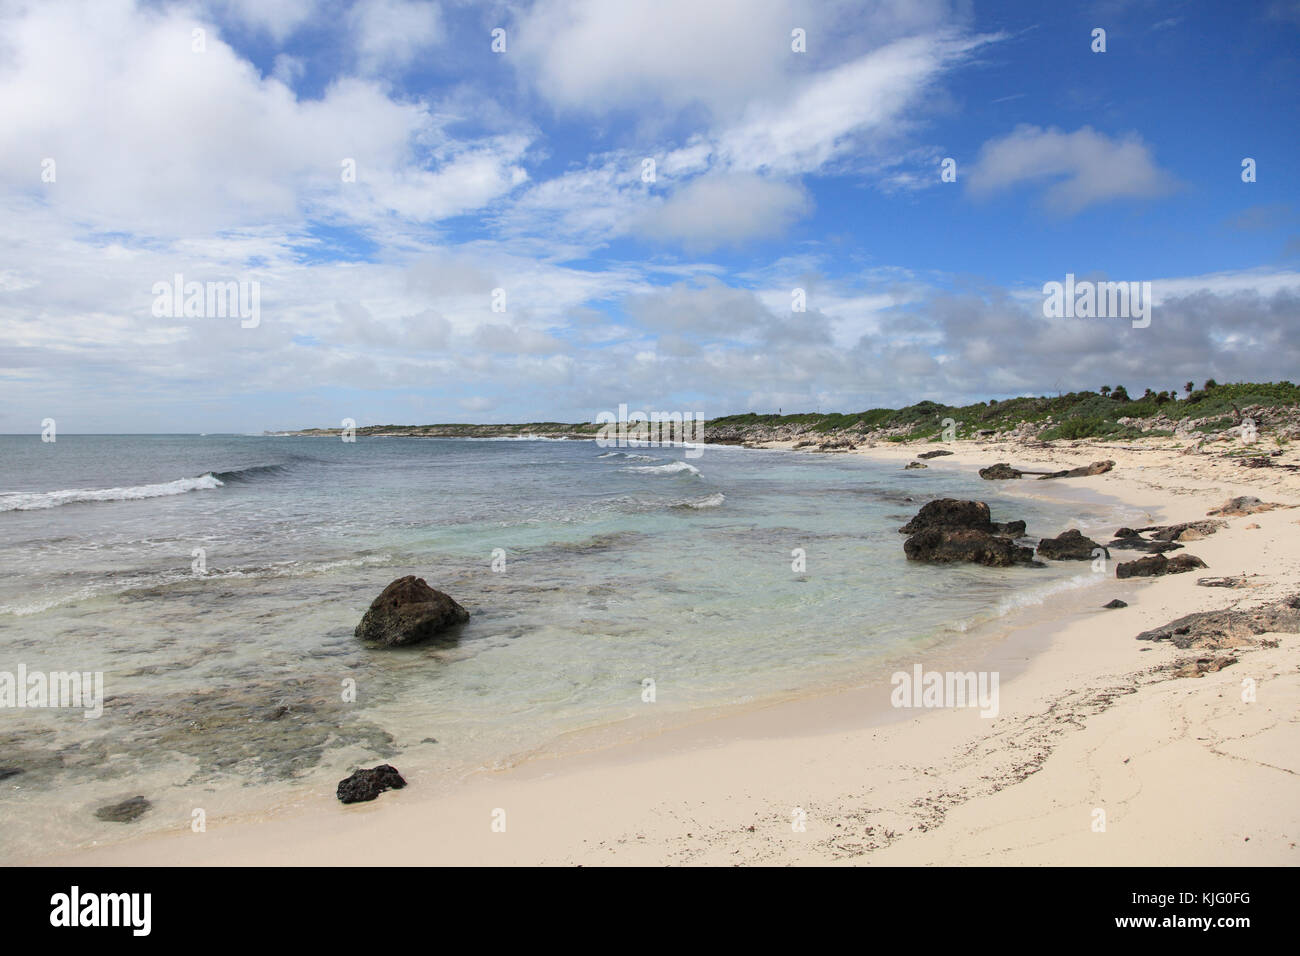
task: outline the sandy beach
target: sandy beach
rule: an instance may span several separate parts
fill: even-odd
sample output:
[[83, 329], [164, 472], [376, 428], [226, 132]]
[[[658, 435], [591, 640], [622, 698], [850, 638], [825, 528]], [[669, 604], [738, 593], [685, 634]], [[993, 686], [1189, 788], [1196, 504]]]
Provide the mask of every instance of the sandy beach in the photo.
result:
[[[904, 464], [939, 446], [954, 453], [929, 460], [929, 469], [970, 468], [1004, 461], [1027, 469], [1068, 468], [1107, 458], [1117, 463], [1108, 473], [1083, 479], [997, 481], [999, 495], [1107, 496], [1161, 524], [1200, 520], [1230, 497], [1252, 495], [1286, 507], [1227, 519], [1226, 528], [1184, 544], [1208, 569], [1150, 579], [1114, 580], [1114, 566], [1139, 554], [1113, 551], [1105, 583], [1017, 613], [979, 638], [979, 669], [1001, 674], [999, 712], [990, 719], [972, 708], [888, 709], [889, 686], [874, 685], [721, 713], [644, 738], [553, 757], [542, 755], [506, 770], [478, 773], [452, 791], [431, 797], [419, 778], [371, 803], [340, 807], [332, 793], [255, 818], [208, 819], [206, 832], [175, 831], [25, 862], [89, 865], [347, 865], [514, 864], [520, 865], [939, 864], [1054, 865], [1295, 864], [1300, 840], [1300, 638], [1291, 633], [1261, 634], [1210, 650], [1134, 638], [1191, 612], [1264, 606], [1300, 593], [1300, 473], [1280, 467], [1250, 469], [1219, 453], [1181, 454], [1171, 439], [1119, 443], [1087, 442], [1047, 449], [1030, 444], [968, 441], [923, 445], [882, 444], [849, 452]], [[1201, 587], [1197, 579], [1249, 574], [1245, 588]], [[1114, 597], [1128, 607], [1102, 609]], [[1298, 460], [1290, 449], [1277, 465]]]

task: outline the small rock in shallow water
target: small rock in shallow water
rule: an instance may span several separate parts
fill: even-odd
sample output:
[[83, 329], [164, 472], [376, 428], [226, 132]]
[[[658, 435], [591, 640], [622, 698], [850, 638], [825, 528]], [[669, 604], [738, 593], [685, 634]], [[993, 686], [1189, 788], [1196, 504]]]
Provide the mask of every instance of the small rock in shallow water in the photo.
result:
[[23, 769], [14, 767], [0, 767], [0, 780], [4, 780], [23, 773]]
[[99, 808], [95, 811], [95, 815], [98, 819], [109, 822], [129, 823], [135, 821], [152, 807], [152, 803], [140, 794], [119, 803]]
[[449, 595], [430, 587], [423, 579], [411, 575], [392, 581], [373, 602], [355, 631], [355, 637], [387, 647], [392, 647], [415, 643], [441, 634], [451, 628], [469, 620], [469, 613]]
[[1123, 608], [1128, 606], [1127, 602], [1125, 602], [1119, 599], [1114, 599], [1102, 607], [1105, 609], [1114, 609]]
[[395, 768], [386, 764], [369, 769], [356, 771], [349, 777], [339, 782], [336, 792], [337, 798], [345, 804], [375, 800], [379, 794], [390, 789], [400, 789], [406, 787], [406, 782]]

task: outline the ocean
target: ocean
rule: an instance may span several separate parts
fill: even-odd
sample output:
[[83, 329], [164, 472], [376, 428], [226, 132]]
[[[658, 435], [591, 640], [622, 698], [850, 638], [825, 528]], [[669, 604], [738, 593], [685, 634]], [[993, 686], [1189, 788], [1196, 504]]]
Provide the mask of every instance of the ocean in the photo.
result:
[[[1110, 518], [1105, 508], [1003, 496], [971, 472], [937, 467], [913, 472], [862, 457], [708, 446], [695, 458], [678, 448], [601, 448], [591, 441], [213, 436], [61, 436], [52, 444], [33, 436], [0, 436], [0, 671], [103, 673], [103, 713], [89, 720], [73, 708], [0, 708], [0, 861], [117, 839], [151, 829], [187, 829], [196, 807], [211, 821], [329, 794], [350, 769], [388, 761], [434, 786], [450, 786], [476, 769], [508, 766], [579, 732], [613, 727], [628, 735], [707, 712], [862, 682], [889, 665], [959, 642], [977, 624], [1088, 582], [1088, 562], [1006, 569], [908, 564], [897, 529], [934, 496], [988, 500], [995, 520], [1026, 519], [1031, 537]], [[389, 650], [365, 647], [352, 632], [371, 601], [392, 579], [417, 574], [467, 607], [472, 619], [447, 641]], [[130, 826], [96, 820], [94, 809], [137, 794], [147, 796], [154, 808]]]

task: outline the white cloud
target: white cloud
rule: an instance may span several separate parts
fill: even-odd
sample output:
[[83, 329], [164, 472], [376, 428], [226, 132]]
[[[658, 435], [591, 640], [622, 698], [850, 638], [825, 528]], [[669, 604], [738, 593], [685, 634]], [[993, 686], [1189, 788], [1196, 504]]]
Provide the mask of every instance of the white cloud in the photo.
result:
[[1120, 199], [1146, 199], [1166, 194], [1176, 186], [1171, 174], [1157, 166], [1151, 151], [1135, 133], [1114, 139], [1087, 126], [1071, 133], [1025, 125], [1006, 136], [985, 143], [965, 179], [971, 194], [980, 197], [1023, 183], [1034, 184], [1049, 181], [1043, 197], [1048, 210], [1069, 216], [1093, 204]]
[[427, 0], [363, 0], [353, 7], [349, 15], [350, 32], [354, 39], [359, 65], [364, 73], [377, 73], [407, 66], [420, 54], [427, 51], [442, 39], [442, 22], [439, 6]]
[[800, 185], [772, 180], [750, 174], [715, 174], [694, 179], [678, 189], [663, 203], [644, 216], [637, 227], [637, 232], [652, 239], [680, 241], [688, 251], [706, 251], [721, 245], [741, 243], [752, 239], [776, 237], [784, 234], [793, 223], [811, 211], [812, 199]]

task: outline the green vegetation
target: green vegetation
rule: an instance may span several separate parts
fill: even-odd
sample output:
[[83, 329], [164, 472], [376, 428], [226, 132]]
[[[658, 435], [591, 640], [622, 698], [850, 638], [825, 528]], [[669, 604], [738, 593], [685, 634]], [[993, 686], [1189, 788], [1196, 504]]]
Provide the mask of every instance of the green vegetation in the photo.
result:
[[1099, 391], [1074, 392], [1053, 397], [1024, 397], [954, 406], [925, 401], [899, 409], [876, 408], [857, 413], [772, 415], [742, 414], [710, 420], [709, 430], [740, 426], [800, 426], [821, 433], [844, 430], [906, 429], [897, 440], [936, 438], [941, 434], [945, 417], [958, 422], [958, 437], [968, 437], [980, 431], [1005, 432], [1024, 422], [1039, 424], [1050, 419], [1053, 424], [1040, 435], [1046, 440], [1072, 440], [1091, 437], [1122, 439], [1142, 436], [1166, 436], [1173, 433], [1168, 428], [1144, 432], [1118, 422], [1119, 418], [1150, 418], [1162, 415], [1174, 420], [1216, 417], [1214, 422], [1197, 427], [1201, 431], [1219, 431], [1235, 423], [1235, 411], [1251, 405], [1300, 406], [1300, 388], [1290, 382], [1221, 384], [1208, 380], [1204, 389], [1196, 390], [1190, 381], [1183, 387], [1187, 397], [1179, 400], [1177, 388], [1156, 392], [1148, 388], [1140, 398], [1131, 398], [1124, 386], [1102, 386]]
[[[1170, 429], [1143, 431], [1118, 423], [1120, 418], [1147, 419], [1162, 415], [1176, 421], [1187, 419], [1213, 419], [1196, 427], [1200, 432], [1218, 432], [1235, 424], [1237, 413], [1248, 406], [1291, 407], [1300, 405], [1300, 388], [1291, 382], [1220, 384], [1211, 379], [1198, 391], [1190, 381], [1184, 385], [1185, 398], [1179, 400], [1177, 388], [1156, 392], [1148, 388], [1141, 397], [1132, 398], [1123, 385], [1104, 385], [1097, 391], [1074, 392], [1053, 397], [1023, 397], [953, 406], [926, 400], [899, 409], [875, 408], [856, 413], [740, 414], [711, 419], [706, 426], [711, 438], [730, 431], [741, 437], [750, 429], [788, 426], [819, 434], [846, 431], [864, 433], [878, 429], [896, 432], [890, 441], [940, 440], [946, 418], [957, 422], [957, 437], [971, 437], [980, 432], [1007, 432], [1026, 422], [1037, 425], [1050, 421], [1050, 426], [1041, 433], [1043, 440], [1073, 440], [1092, 437], [1115, 439], [1170, 435]], [[538, 422], [490, 425], [462, 424], [364, 426], [356, 430], [358, 435], [390, 434], [449, 437], [531, 434], [580, 437], [595, 436], [600, 426], [593, 423]], [[308, 429], [299, 434], [335, 434], [338, 429]]]

